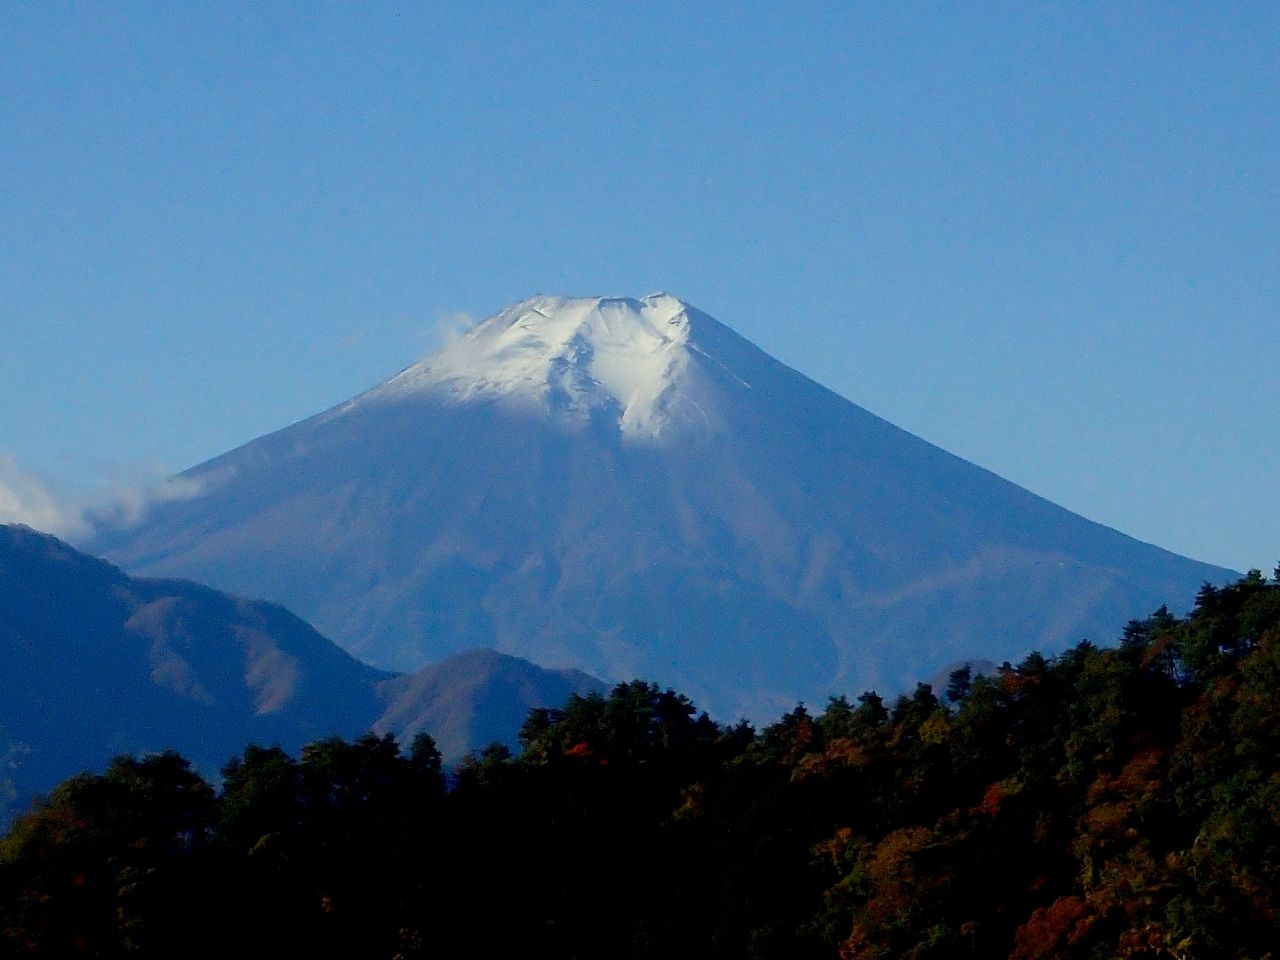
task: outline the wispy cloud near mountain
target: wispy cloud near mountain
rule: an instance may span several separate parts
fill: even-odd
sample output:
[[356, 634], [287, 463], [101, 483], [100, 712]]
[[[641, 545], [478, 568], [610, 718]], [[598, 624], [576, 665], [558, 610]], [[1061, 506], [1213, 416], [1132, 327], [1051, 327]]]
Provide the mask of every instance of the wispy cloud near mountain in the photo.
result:
[[37, 473], [24, 468], [9, 454], [0, 454], [0, 523], [19, 523], [73, 542], [82, 542], [91, 536], [98, 525], [107, 523], [114, 527], [131, 527], [140, 521], [152, 506], [197, 497], [207, 486], [207, 481], [157, 474], [144, 480], [116, 482], [91, 493], [72, 493]]
[[47, 481], [20, 467], [11, 455], [0, 453], [0, 523], [20, 523], [41, 531], [71, 540], [83, 539], [93, 529], [86, 519], [83, 505], [59, 493]]

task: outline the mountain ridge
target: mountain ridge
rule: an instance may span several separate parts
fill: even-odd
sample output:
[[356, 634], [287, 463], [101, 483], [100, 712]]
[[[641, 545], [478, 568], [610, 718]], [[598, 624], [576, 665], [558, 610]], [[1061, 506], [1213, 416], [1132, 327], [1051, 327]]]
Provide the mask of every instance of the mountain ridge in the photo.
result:
[[371, 730], [407, 739], [420, 731], [439, 735], [438, 745], [447, 763], [497, 740], [511, 747], [529, 707], [562, 705], [571, 693], [602, 691], [605, 686], [590, 676], [547, 672], [526, 661], [489, 651], [467, 651], [400, 677], [362, 664], [281, 606], [229, 595], [190, 581], [132, 578], [106, 561], [84, 554], [54, 537], [20, 525], [0, 525], [0, 715], [0, 823], [8, 805], [18, 805], [80, 770], [101, 768], [115, 754], [179, 750], [211, 777], [250, 742], [280, 745], [290, 751], [327, 736], [354, 737]]

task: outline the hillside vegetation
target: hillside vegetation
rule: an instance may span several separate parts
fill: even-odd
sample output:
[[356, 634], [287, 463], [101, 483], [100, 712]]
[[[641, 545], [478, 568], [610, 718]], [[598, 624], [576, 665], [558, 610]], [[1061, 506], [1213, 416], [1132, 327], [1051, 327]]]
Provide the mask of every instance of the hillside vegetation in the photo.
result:
[[0, 953], [9, 956], [293, 956], [428, 957], [460, 938], [476, 956], [807, 958], [957, 958], [1266, 957], [1280, 938], [1280, 584], [1255, 572], [1228, 587], [1202, 589], [1192, 615], [1180, 620], [1164, 610], [1128, 626], [1115, 649], [1082, 643], [1055, 659], [1035, 655], [982, 679], [955, 672], [944, 691], [924, 686], [891, 704], [874, 694], [832, 700], [819, 713], [799, 706], [765, 729], [716, 725], [680, 695], [640, 681], [529, 713], [519, 757], [498, 746], [468, 758], [448, 785], [432, 740], [421, 735], [403, 752], [390, 736], [315, 742], [294, 758], [275, 748], [250, 747], [228, 764], [218, 792], [175, 754], [116, 759], [104, 774], [73, 777], [17, 822], [0, 844]]

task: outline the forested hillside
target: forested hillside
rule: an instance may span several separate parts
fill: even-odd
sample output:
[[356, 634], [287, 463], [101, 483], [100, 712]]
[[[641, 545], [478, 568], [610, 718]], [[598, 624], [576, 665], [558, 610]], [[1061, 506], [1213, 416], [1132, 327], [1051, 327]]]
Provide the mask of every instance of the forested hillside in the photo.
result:
[[315, 742], [296, 757], [254, 746], [228, 764], [218, 793], [174, 754], [115, 761], [103, 775], [73, 777], [18, 822], [0, 845], [0, 953], [9, 956], [296, 956], [427, 957], [461, 936], [474, 956], [805, 958], [1264, 958], [1280, 940], [1280, 584], [1255, 573], [1223, 589], [1205, 587], [1188, 619], [1160, 612], [1128, 626], [1115, 649], [1082, 643], [1056, 659], [1031, 656], [987, 679], [953, 673], [947, 686], [886, 703], [873, 693], [829, 702], [820, 712], [798, 707], [764, 730], [716, 725], [680, 695], [638, 681], [529, 715], [518, 757], [499, 747], [468, 759], [448, 786], [431, 739], [421, 736], [402, 751], [390, 737]]

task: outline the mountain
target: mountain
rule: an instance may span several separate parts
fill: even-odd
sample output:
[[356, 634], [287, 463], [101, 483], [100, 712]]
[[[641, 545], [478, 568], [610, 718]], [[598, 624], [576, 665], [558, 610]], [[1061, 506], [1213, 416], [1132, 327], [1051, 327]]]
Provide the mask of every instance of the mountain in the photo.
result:
[[1163, 604], [1186, 608], [1202, 582], [1230, 579], [1229, 571], [1191, 561], [1088, 521], [888, 423], [776, 361], [708, 315], [666, 294], [640, 299], [536, 297], [491, 316], [444, 349], [357, 398], [186, 471], [183, 484], [200, 495], [156, 506], [139, 526], [102, 531], [96, 547], [124, 567], [143, 574], [189, 577], [289, 605], [354, 654], [385, 669], [409, 670], [466, 648], [491, 647], [551, 667], [575, 667], [612, 680], [644, 677], [674, 686], [722, 717], [772, 718], [800, 698], [819, 703], [828, 693], [899, 689], [955, 660], [1019, 658], [1032, 647], [1051, 651], [1084, 637], [1110, 640], [1122, 624]]
[[475, 749], [497, 742], [516, 749], [518, 732], [532, 707], [561, 706], [574, 694], [606, 693], [606, 685], [595, 678], [576, 670], [546, 671], [525, 660], [488, 650], [463, 651], [413, 674], [396, 676], [378, 685], [385, 709], [372, 728], [378, 732], [393, 732], [404, 742], [420, 732], [430, 732], [446, 760], [456, 760]]
[[443, 755], [451, 762], [495, 739], [511, 744], [530, 706], [561, 706], [572, 693], [602, 689], [600, 682], [581, 674], [544, 671], [524, 661], [487, 651], [468, 652], [409, 676], [395, 676], [362, 664], [280, 606], [230, 596], [188, 581], [136, 579], [47, 535], [20, 526], [0, 525], [0, 742], [0, 816], [80, 770], [100, 770], [112, 755], [176, 749], [211, 776], [249, 743], [278, 744], [291, 751], [327, 735], [353, 737], [373, 728], [405, 739], [422, 730], [437, 735]]
[[52, 537], [18, 526], [0, 526], [0, 651], [6, 668], [0, 672], [0, 749], [9, 770], [10, 791], [29, 796], [82, 769], [99, 769], [112, 754], [176, 748], [211, 772], [250, 741], [277, 742], [292, 748], [324, 735], [360, 733], [380, 711], [375, 685], [388, 675], [360, 663], [279, 606], [232, 597], [186, 581], [133, 579], [109, 564], [76, 551]]

